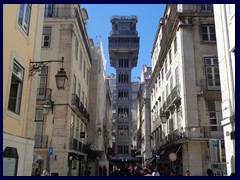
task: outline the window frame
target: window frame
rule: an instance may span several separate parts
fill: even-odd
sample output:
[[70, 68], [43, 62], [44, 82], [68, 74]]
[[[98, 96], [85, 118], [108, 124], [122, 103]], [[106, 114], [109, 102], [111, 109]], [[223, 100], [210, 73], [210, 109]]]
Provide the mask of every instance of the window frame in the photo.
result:
[[[24, 67], [14, 58], [13, 61], [11, 74], [11, 78], [9, 94], [8, 99], [8, 108], [7, 106], [8, 111], [13, 112], [15, 114], [20, 115], [21, 110], [21, 106], [23, 93], [24, 75], [24, 71], [25, 71]], [[13, 97], [11, 94], [12, 91], [14, 94], [14, 92], [12, 88], [14, 88], [14, 84], [15, 86], [17, 82], [17, 86], [16, 91], [17, 92], [15, 92], [16, 97]], [[10, 108], [14, 108], [12, 107], [10, 107], [10, 100], [12, 100], [16, 99], [15, 101], [14, 110]], [[20, 74], [21, 75], [16, 74], [14, 71], [15, 66], [21, 71]], [[19, 81], [16, 82], [11, 82], [13, 81], [13, 77], [14, 78]]]
[[[201, 27], [201, 38], [202, 42], [216, 42], [216, 36], [215, 25], [213, 24], [202, 24]], [[211, 34], [212, 35], [214, 34], [210, 32], [210, 28], [213, 27], [214, 28], [214, 32], [213, 30], [215, 37], [214, 35], [215, 39], [212, 40], [211, 38]], [[207, 29], [207, 33], [203, 33], [203, 28], [206, 27]], [[207, 39], [205, 39], [204, 40], [203, 35], [207, 35]]]
[[[52, 27], [43, 27], [42, 42], [41, 47], [44, 48], [50, 48], [51, 47], [51, 43], [52, 31]], [[50, 34], [44, 34], [44, 29], [50, 29]], [[47, 46], [45, 46], [45, 42], [48, 41], [49, 41], [49, 45]], [[46, 37], [49, 36], [49, 40], [45, 40], [45, 36]]]
[[[29, 35], [30, 20], [31, 18], [32, 4], [20, 4], [19, 7], [18, 20], [18, 24], [27, 36]], [[28, 13], [27, 15], [27, 8], [29, 12]], [[21, 19], [20, 17], [21, 15]], [[26, 21], [27, 19], [27, 23]]]

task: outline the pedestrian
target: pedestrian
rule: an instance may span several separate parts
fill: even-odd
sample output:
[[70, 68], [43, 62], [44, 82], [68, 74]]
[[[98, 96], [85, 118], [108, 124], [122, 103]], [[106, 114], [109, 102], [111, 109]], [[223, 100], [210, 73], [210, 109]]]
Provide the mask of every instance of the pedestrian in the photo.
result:
[[48, 176], [48, 172], [45, 170], [44, 169], [41, 175], [42, 176]]
[[160, 176], [159, 171], [158, 173], [157, 168], [154, 168], [154, 170], [152, 174], [152, 176]]
[[144, 168], [143, 171], [143, 176], [151, 176], [151, 172], [148, 168]]
[[207, 175], [209, 176], [213, 176], [213, 171], [211, 169], [207, 169]]
[[190, 171], [188, 169], [185, 173], [185, 176], [190, 176]]
[[77, 173], [76, 167], [73, 167], [72, 171], [71, 172], [71, 176], [78, 176], [78, 171]]

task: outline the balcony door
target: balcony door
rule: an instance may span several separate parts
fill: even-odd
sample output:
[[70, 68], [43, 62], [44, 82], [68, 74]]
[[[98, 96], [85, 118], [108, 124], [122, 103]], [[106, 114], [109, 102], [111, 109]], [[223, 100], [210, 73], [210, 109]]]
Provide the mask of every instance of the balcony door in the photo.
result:
[[47, 75], [48, 71], [47, 67], [43, 67], [40, 72], [39, 76], [39, 80], [38, 89], [37, 99], [44, 100], [46, 97], [47, 79]]

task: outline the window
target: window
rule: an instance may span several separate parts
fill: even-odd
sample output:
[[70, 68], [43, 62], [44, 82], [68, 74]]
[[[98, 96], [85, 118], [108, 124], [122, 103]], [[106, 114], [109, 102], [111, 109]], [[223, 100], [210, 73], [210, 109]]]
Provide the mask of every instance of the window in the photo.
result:
[[165, 61], [165, 73], [167, 73], [168, 65], [167, 58]]
[[216, 58], [210, 57], [206, 57], [208, 58], [205, 58], [206, 77], [207, 85], [208, 90], [220, 90], [220, 79], [219, 70], [218, 59]]
[[75, 57], [77, 61], [78, 58], [78, 41], [76, 37], [75, 42]]
[[119, 90], [118, 93], [118, 100], [128, 100], [128, 90]]
[[84, 106], [84, 91], [82, 91], [82, 103]]
[[172, 52], [170, 48], [169, 53], [169, 63], [173, 62], [172, 61]]
[[202, 12], [203, 11], [207, 11], [212, 12], [213, 10], [213, 5], [211, 4], [202, 4], [201, 7]]
[[47, 88], [46, 90], [47, 85], [47, 81], [48, 67], [42, 67], [39, 75], [39, 83], [38, 88], [37, 99], [40, 99], [38, 100], [42, 99], [42, 100], [46, 98], [47, 92]]
[[45, 27], [43, 28], [42, 43], [42, 47], [45, 48], [49, 48], [50, 47], [51, 39], [51, 34], [52, 28], [50, 27]]
[[79, 82], [78, 85], [78, 96], [80, 100], [82, 98], [80, 97], [81, 95], [81, 86]]
[[127, 146], [117, 146], [118, 148], [117, 149], [117, 153], [120, 154], [128, 154], [129, 153], [128, 150], [129, 152], [129, 147]]
[[79, 118], [75, 119], [75, 129], [74, 127], [75, 131], [75, 136], [74, 136], [77, 140], [78, 138], [80, 133], [79, 132], [79, 119], [77, 119]]
[[123, 136], [127, 136], [129, 133], [129, 129], [127, 125], [119, 125], [118, 128], [118, 135]]
[[76, 94], [76, 77], [77, 76], [73, 75], [73, 94]]
[[44, 17], [52, 17], [53, 15], [53, 4], [45, 4], [45, 8]]
[[22, 90], [24, 74], [24, 70], [22, 66], [14, 59], [13, 66], [11, 82], [9, 98], [8, 106], [8, 110], [9, 110], [17, 114], [20, 114], [20, 110], [22, 94]]
[[45, 136], [42, 136], [43, 134], [44, 120], [43, 122], [44, 118], [44, 114], [42, 109], [37, 109], [35, 113], [35, 143], [34, 147], [42, 147], [43, 144], [45, 139], [46, 139]]
[[174, 42], [174, 55], [177, 51], [177, 37], [175, 37]]
[[18, 18], [18, 23], [22, 28], [27, 35], [28, 35], [29, 31], [30, 18], [31, 12], [31, 4], [20, 4], [20, 6]]
[[172, 91], [173, 87], [173, 77], [171, 75], [170, 82], [170, 93]]
[[129, 111], [127, 107], [119, 107], [118, 110], [118, 116], [120, 117], [124, 117], [122, 118], [128, 117], [128, 115]]
[[80, 49], [80, 58], [79, 65], [81, 71], [82, 69], [82, 64], [83, 60], [82, 51]]
[[176, 86], [179, 85], [179, 74], [178, 65], [175, 69], [175, 76]]
[[129, 67], [129, 60], [126, 58], [120, 58], [119, 61], [119, 67]]
[[215, 43], [216, 39], [215, 30], [215, 26], [213, 25], [202, 25], [202, 40], [205, 41], [209, 41], [207, 42], [212, 41], [214, 41]]
[[221, 125], [222, 115], [221, 105], [221, 101], [208, 101], [209, 118], [209, 123], [211, 131], [218, 131], [218, 129], [221, 130], [219, 125]]
[[86, 64], [84, 60], [83, 72], [83, 76], [85, 79], [86, 68]]

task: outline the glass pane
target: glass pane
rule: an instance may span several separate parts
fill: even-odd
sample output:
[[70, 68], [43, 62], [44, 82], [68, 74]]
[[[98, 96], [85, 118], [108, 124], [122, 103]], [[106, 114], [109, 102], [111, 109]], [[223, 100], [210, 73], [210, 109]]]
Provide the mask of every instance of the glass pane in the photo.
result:
[[208, 80], [208, 86], [213, 86], [213, 80]]
[[217, 120], [215, 119], [210, 119], [210, 124], [217, 124]]
[[203, 34], [207, 34], [207, 27], [205, 26], [202, 27], [202, 32]]
[[216, 113], [214, 112], [210, 112], [209, 116], [211, 117], [209, 118], [216, 118]]
[[204, 41], [208, 41], [208, 35], [206, 34], [202, 34], [202, 38]]
[[209, 26], [210, 32], [211, 34], [215, 34], [215, 27], [213, 26]]
[[211, 67], [207, 67], [206, 70], [207, 70], [207, 74], [211, 73], [209, 74], [211, 74], [212, 72], [212, 68]]
[[211, 111], [215, 111], [215, 101], [208, 101], [208, 110]]
[[206, 58], [205, 61], [205, 62], [207, 65], [211, 65], [211, 59], [210, 58]]
[[218, 65], [218, 59], [215, 58], [213, 59], [214, 65]]
[[30, 10], [28, 6], [26, 6], [25, 18], [24, 19], [26, 24], [28, 25], [29, 22]]
[[212, 74], [208, 74], [207, 77], [209, 79], [213, 79]]
[[22, 24], [23, 18], [24, 8], [24, 4], [21, 4], [20, 6], [18, 20], [18, 22], [21, 26]]
[[44, 36], [44, 40], [47, 41], [51, 38], [48, 36]]
[[216, 38], [215, 34], [210, 34], [210, 40], [212, 41], [216, 41]]

